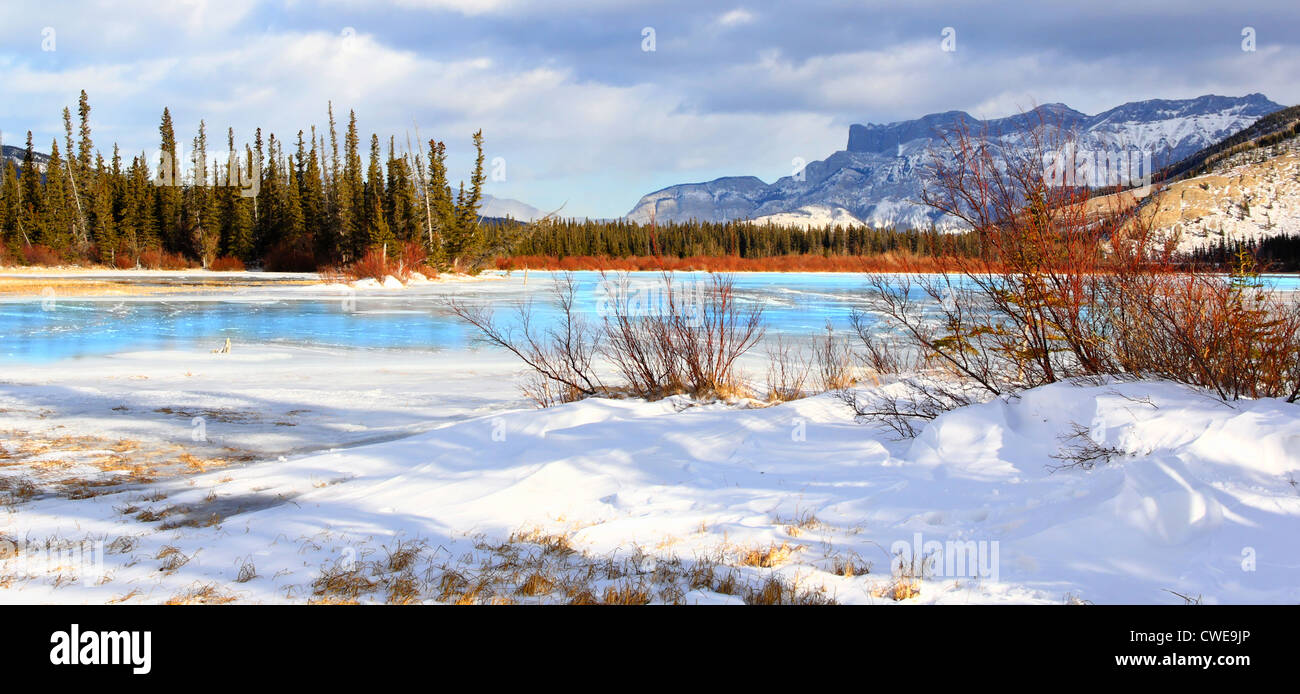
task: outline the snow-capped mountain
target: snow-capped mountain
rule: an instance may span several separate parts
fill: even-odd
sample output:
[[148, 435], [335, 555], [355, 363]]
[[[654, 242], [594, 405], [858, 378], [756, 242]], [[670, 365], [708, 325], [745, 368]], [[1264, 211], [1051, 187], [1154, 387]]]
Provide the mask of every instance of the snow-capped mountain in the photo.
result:
[[[3, 157], [0, 161], [0, 166], [4, 166], [4, 160], [12, 161], [16, 170], [21, 168], [26, 152], [25, 148], [8, 145], [3, 145], [0, 155]], [[48, 155], [38, 152], [34, 152], [34, 162], [38, 171], [44, 171], [46, 164], [49, 159]]]
[[1031, 127], [1043, 122], [1076, 132], [1078, 147], [1097, 150], [1138, 149], [1148, 154], [1155, 169], [1171, 164], [1250, 125], [1257, 119], [1284, 107], [1257, 93], [1239, 97], [1208, 95], [1186, 100], [1152, 100], [1128, 103], [1090, 117], [1059, 103], [1043, 105], [1027, 113], [983, 122], [962, 111], [932, 114], [911, 121], [850, 126], [847, 148], [806, 166], [801, 181], [789, 175], [769, 185], [753, 176], [719, 178], [711, 182], [675, 185], [643, 196], [626, 217], [643, 224], [653, 217], [660, 222], [694, 219], [705, 221], [755, 220], [797, 224], [841, 223], [856, 219], [875, 226], [926, 226], [939, 220], [936, 212], [919, 204], [923, 174], [943, 133], [962, 126], [974, 133], [987, 133], [1003, 146], [1012, 145]]
[[507, 218], [525, 222], [530, 222], [543, 217], [547, 214], [535, 207], [514, 199], [496, 197], [489, 194], [483, 194], [481, 206], [479, 212], [482, 217]]

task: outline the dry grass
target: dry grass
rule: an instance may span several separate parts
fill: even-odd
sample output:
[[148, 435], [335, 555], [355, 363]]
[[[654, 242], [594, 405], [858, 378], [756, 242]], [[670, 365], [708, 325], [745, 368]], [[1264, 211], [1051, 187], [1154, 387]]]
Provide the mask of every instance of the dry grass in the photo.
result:
[[18, 543], [11, 537], [4, 534], [0, 534], [0, 562], [18, 555]]
[[558, 556], [566, 556], [576, 552], [565, 535], [545, 532], [539, 528], [534, 528], [524, 531], [517, 531], [509, 536], [508, 543], [513, 544], [530, 544], [540, 546], [546, 554]]
[[258, 577], [257, 570], [250, 558], [249, 560], [242, 561], [237, 571], [236, 582], [241, 583], [246, 583]]
[[77, 500], [117, 493], [123, 489], [255, 459], [249, 452], [231, 448], [215, 449], [215, 454], [199, 456], [179, 445], [168, 443], [143, 443], [137, 440], [61, 435], [51, 432], [37, 433], [18, 430], [3, 431], [4, 443], [0, 448], [0, 491], [0, 503], [15, 505], [43, 495], [48, 495]]
[[236, 596], [222, 591], [214, 582], [204, 584], [196, 584], [190, 588], [175, 595], [168, 599], [164, 604], [169, 605], [214, 605], [227, 604], [236, 600]]
[[646, 585], [642, 583], [624, 582], [615, 586], [609, 586], [605, 590], [602, 602], [607, 605], [645, 605], [651, 603], [652, 597]]
[[831, 573], [835, 575], [850, 578], [857, 576], [869, 574], [871, 566], [870, 563], [861, 562], [853, 559], [837, 556], [832, 559], [832, 568]]
[[787, 520], [776, 519], [778, 523], [784, 523], [784, 528], [785, 532], [793, 537], [797, 537], [807, 531], [811, 531], [821, 527], [821, 523], [811, 511], [805, 511], [797, 514], [794, 518]]
[[154, 522], [161, 520], [169, 515], [176, 507], [170, 506], [160, 510], [147, 509], [139, 512], [136, 516], [136, 520], [143, 523]]
[[138, 538], [127, 536], [120, 536], [106, 546], [106, 552], [113, 554], [126, 554], [131, 552], [138, 546], [139, 542]]
[[387, 594], [386, 603], [393, 605], [401, 605], [416, 604], [421, 602], [421, 583], [412, 573], [402, 573], [395, 576], [390, 577], [385, 581]]
[[548, 595], [555, 590], [556, 584], [553, 579], [540, 572], [536, 571], [530, 574], [525, 580], [516, 590], [516, 594], [532, 597]]
[[780, 545], [773, 544], [765, 547], [756, 547], [744, 549], [740, 552], [738, 563], [743, 566], [766, 568], [776, 568], [788, 562], [797, 551], [804, 549], [802, 545], [792, 546], [783, 541]]
[[898, 602], [920, 596], [921, 588], [919, 579], [912, 577], [899, 577], [891, 581], [872, 588], [870, 592], [872, 596], [879, 598], [888, 598]]
[[39, 489], [29, 479], [5, 476], [0, 478], [0, 493], [4, 494], [3, 502], [8, 505], [12, 505], [32, 499], [39, 493]]
[[368, 565], [363, 562], [353, 562], [340, 561], [325, 569], [312, 585], [314, 598], [322, 599], [341, 600], [355, 602], [363, 595], [372, 591], [378, 586], [378, 582], [367, 576]]
[[106, 601], [106, 604], [119, 604], [140, 596], [142, 594], [139, 589], [133, 589], [125, 594], [111, 598]]
[[412, 604], [430, 601], [458, 605], [494, 605], [523, 603], [637, 605], [654, 603], [683, 604], [689, 591], [701, 590], [738, 597], [751, 604], [833, 604], [822, 588], [804, 587], [773, 572], [756, 577], [752, 571], [780, 566], [801, 548], [786, 544], [752, 550], [752, 554], [718, 550], [715, 558], [682, 559], [650, 555], [639, 549], [610, 556], [591, 555], [575, 548], [569, 536], [532, 527], [512, 533], [505, 542], [477, 538], [472, 551], [436, 564], [423, 555], [423, 541], [397, 541], [376, 560], [326, 565], [311, 585], [312, 604], [348, 604], [377, 601], [393, 604]]
[[192, 559], [194, 555], [187, 556], [177, 547], [170, 545], [163, 547], [155, 557], [156, 560], [163, 561], [158, 570], [169, 574], [174, 572], [185, 565]]
[[424, 544], [416, 541], [403, 541], [399, 540], [392, 549], [384, 548], [387, 553], [386, 568], [389, 572], [404, 572], [411, 568], [424, 549]]

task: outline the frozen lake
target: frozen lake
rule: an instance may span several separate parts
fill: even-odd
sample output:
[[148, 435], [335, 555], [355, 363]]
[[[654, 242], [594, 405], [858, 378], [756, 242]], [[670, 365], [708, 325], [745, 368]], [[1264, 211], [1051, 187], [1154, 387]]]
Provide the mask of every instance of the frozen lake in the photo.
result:
[[[531, 272], [527, 277], [519, 272], [475, 282], [438, 282], [397, 289], [348, 289], [338, 285], [279, 286], [260, 278], [241, 282], [237, 288], [206, 288], [201, 280], [178, 278], [166, 280], [188, 293], [129, 296], [62, 297], [52, 290], [33, 297], [0, 300], [0, 360], [9, 364], [46, 363], [63, 359], [134, 351], [216, 349], [228, 338], [235, 344], [277, 344], [318, 347], [431, 351], [463, 348], [471, 343], [474, 332], [451, 315], [443, 303], [448, 295], [497, 308], [502, 319], [509, 319], [520, 302], [531, 300], [542, 319], [551, 316], [555, 273]], [[769, 335], [805, 336], [821, 331], [828, 320], [839, 329], [846, 329], [853, 308], [861, 307], [867, 275], [842, 273], [740, 273], [734, 276], [738, 301], [762, 305]], [[576, 272], [578, 309], [598, 321], [602, 304], [611, 295], [598, 272]], [[657, 272], [628, 273], [628, 295], [652, 304], [661, 297], [662, 280]], [[674, 281], [682, 288], [709, 281], [707, 273], [676, 273]], [[1295, 276], [1269, 276], [1270, 284], [1293, 291], [1300, 286]], [[158, 287], [159, 279], [141, 279], [140, 286]]]

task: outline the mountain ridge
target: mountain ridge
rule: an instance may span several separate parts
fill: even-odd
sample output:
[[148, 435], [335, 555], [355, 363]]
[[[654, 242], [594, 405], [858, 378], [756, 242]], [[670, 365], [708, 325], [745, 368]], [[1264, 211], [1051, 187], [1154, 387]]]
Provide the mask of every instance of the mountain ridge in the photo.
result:
[[933, 113], [912, 120], [881, 124], [852, 124], [845, 148], [804, 166], [802, 180], [788, 175], [768, 184], [753, 176], [727, 176], [709, 181], [669, 186], [643, 196], [624, 218], [638, 222], [695, 220], [718, 222], [748, 219], [758, 222], [797, 219], [856, 219], [876, 227], [946, 225], [936, 212], [920, 205], [921, 173], [940, 134], [959, 127], [1008, 141], [1020, 135], [1034, 122], [1079, 131], [1081, 145], [1100, 150], [1139, 149], [1150, 154], [1154, 168], [1175, 162], [1233, 134], [1260, 118], [1283, 108], [1258, 92], [1239, 97], [1209, 94], [1182, 100], [1156, 99], [1126, 103], [1090, 116], [1061, 103], [1048, 103], [1019, 114], [982, 121], [961, 110]]

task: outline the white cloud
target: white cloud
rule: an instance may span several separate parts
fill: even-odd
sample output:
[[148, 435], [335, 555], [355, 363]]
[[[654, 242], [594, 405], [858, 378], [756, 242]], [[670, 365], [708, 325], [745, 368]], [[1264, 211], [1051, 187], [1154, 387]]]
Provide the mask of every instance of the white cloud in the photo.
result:
[[[202, 117], [214, 133], [232, 125], [242, 141], [259, 125], [292, 142], [299, 128], [325, 125], [326, 102], [333, 100], [340, 124], [355, 107], [364, 133], [395, 134], [401, 143], [417, 121], [423, 136], [447, 140], [455, 166], [465, 166], [470, 133], [483, 128], [489, 156], [506, 156], [510, 180], [493, 184], [493, 193], [550, 208], [570, 199], [566, 214], [621, 215], [644, 193], [663, 185], [724, 175], [754, 174], [769, 180], [789, 173], [791, 158], [820, 159], [843, 146], [849, 122], [896, 120], [959, 108], [981, 117], [1005, 116], [1038, 103], [1058, 101], [1091, 113], [1134, 99], [1259, 91], [1282, 103], [1300, 101], [1300, 55], [1271, 36], [1253, 54], [1236, 51], [1235, 30], [1224, 36], [1228, 51], [1162, 60], [1134, 48], [1135, 58], [987, 39], [971, 28], [954, 54], [940, 52], [937, 31], [886, 33], [859, 41], [835, 43], [836, 27], [825, 26], [828, 8], [813, 3], [797, 11], [752, 1], [728, 11], [684, 2], [600, 0], [382, 0], [300, 0], [283, 7], [246, 0], [196, 0], [162, 4], [133, 0], [126, 12], [106, 0], [70, 0], [47, 12], [35, 4], [4, 3], [0, 10], [10, 41], [0, 52], [0, 70], [5, 76], [5, 140], [15, 143], [13, 132], [33, 128], [40, 143], [61, 135], [60, 111], [84, 88], [90, 93], [96, 142], [105, 149], [116, 139], [129, 150], [156, 146], [158, 114], [169, 105], [182, 137], [190, 138]], [[656, 54], [641, 52], [639, 28], [650, 24], [661, 29]], [[59, 51], [39, 52], [40, 29], [49, 24], [58, 29]]]
[[754, 21], [754, 14], [743, 8], [737, 8], [723, 14], [718, 18], [717, 23], [725, 27], [730, 27], [750, 23]]

